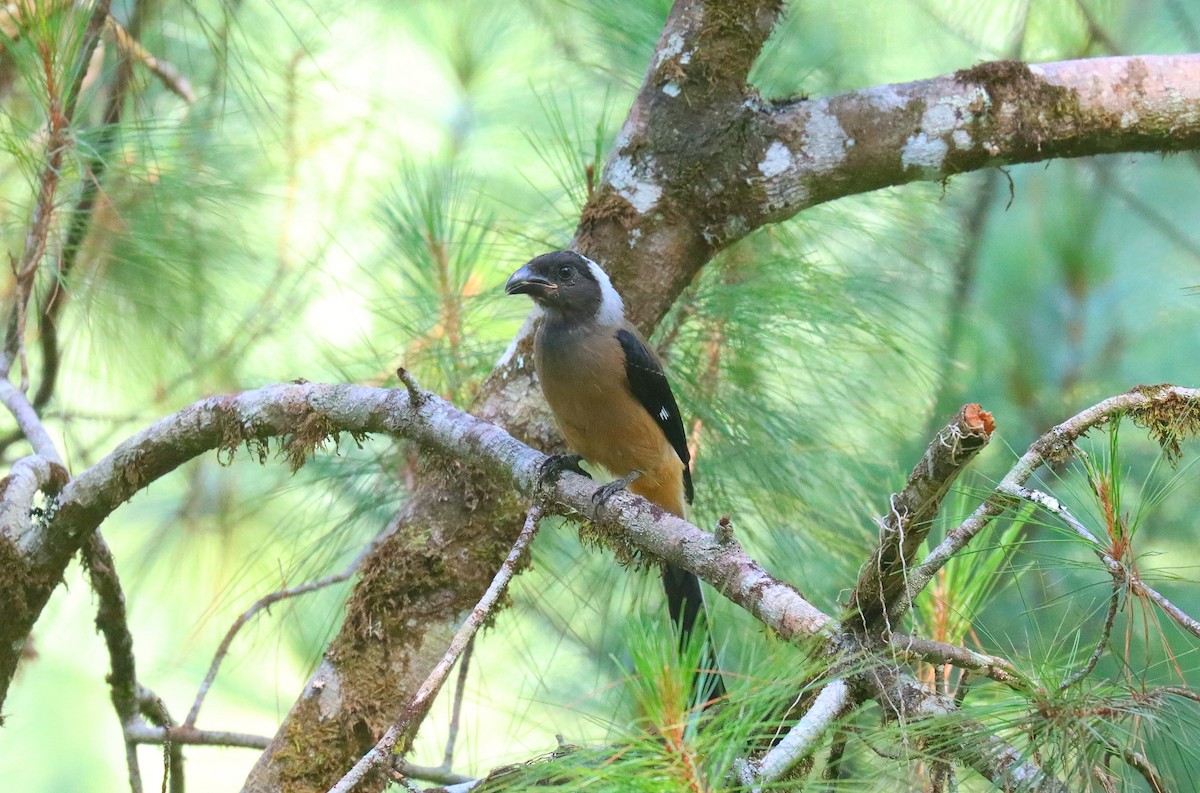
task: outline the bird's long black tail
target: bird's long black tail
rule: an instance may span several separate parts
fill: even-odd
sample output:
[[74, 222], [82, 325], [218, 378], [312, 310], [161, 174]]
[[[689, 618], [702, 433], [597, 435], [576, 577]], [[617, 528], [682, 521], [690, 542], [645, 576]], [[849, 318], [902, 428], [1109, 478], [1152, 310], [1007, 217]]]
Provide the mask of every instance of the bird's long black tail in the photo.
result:
[[[662, 579], [672, 623], [679, 629], [681, 649], [689, 641], [696, 623], [703, 613], [703, 599], [699, 579], [693, 574], [673, 565], [663, 565]], [[721, 675], [717, 673], [718, 665], [711, 635], [705, 636], [705, 646], [701, 666], [705, 672], [697, 671], [696, 680], [697, 685], [696, 700], [700, 703], [705, 703], [721, 697], [726, 693]]]

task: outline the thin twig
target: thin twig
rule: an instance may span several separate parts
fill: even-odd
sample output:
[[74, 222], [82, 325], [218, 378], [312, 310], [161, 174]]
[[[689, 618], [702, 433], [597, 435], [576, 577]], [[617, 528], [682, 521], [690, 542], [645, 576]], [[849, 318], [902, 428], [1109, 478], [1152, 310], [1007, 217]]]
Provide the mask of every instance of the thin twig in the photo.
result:
[[1115, 180], [1105, 168], [1097, 167], [1093, 161], [1084, 161], [1091, 163], [1099, 184], [1114, 194], [1145, 222], [1195, 262], [1200, 262], [1200, 245], [1157, 208]]
[[[98, 530], [87, 537], [81, 549], [81, 560], [88, 574], [90, 584], [98, 599], [96, 626], [104, 637], [109, 654], [111, 671], [108, 677], [113, 705], [121, 725], [123, 736], [138, 720], [138, 687], [132, 637], [129, 631], [124, 597], [111, 552]], [[136, 750], [133, 743], [126, 737], [126, 757], [131, 792], [141, 793], [143, 789]]]
[[1187, 699], [1197, 704], [1200, 704], [1200, 692], [1184, 687], [1176, 686], [1163, 686], [1151, 690], [1142, 695], [1142, 699], [1158, 699], [1164, 696], [1176, 696]]
[[1200, 622], [1186, 613], [1156, 590], [1148, 586], [1139, 578], [1130, 578], [1129, 585], [1130, 592], [1135, 595], [1144, 595], [1156, 604], [1178, 624], [1194, 636], [1200, 639]]
[[25, 393], [16, 386], [6, 377], [0, 377], [0, 402], [6, 407], [16, 420], [21, 434], [27, 438], [35, 453], [48, 461], [62, 465], [62, 459], [53, 441], [50, 437], [36, 410], [26, 397]]
[[819, 693], [808, 710], [796, 725], [789, 730], [786, 736], [760, 759], [741, 762], [738, 772], [740, 783], [755, 790], [780, 778], [811, 752], [815, 743], [832, 723], [856, 705], [845, 682], [839, 678], [829, 682]]
[[406, 762], [397, 756], [393, 755], [391, 768], [405, 777], [431, 782], [442, 785], [451, 785], [475, 782], [475, 778], [466, 775], [454, 773], [443, 766], [435, 767], [421, 766]]
[[239, 615], [227, 631], [216, 651], [183, 725], [186, 729], [194, 727], [198, 714], [206, 696], [211, 687], [236, 635], [245, 624], [259, 612], [280, 601], [310, 593], [348, 580], [356, 573], [363, 560], [376, 545], [378, 540], [360, 552], [350, 564], [342, 571], [311, 582], [276, 591], [261, 598]]
[[1111, 595], [1109, 599], [1109, 605], [1099, 640], [1084, 666], [1059, 684], [1059, 690], [1064, 691], [1084, 679], [1093, 672], [1109, 643], [1116, 615], [1119, 608], [1121, 594], [1124, 589], [1124, 579], [1114, 575]]
[[1143, 581], [1136, 572], [1129, 569], [1119, 560], [1113, 557], [1095, 535], [1091, 532], [1058, 500], [1040, 491], [1017, 486], [1005, 486], [1003, 482], [997, 489], [1006, 494], [1027, 500], [1038, 505], [1057, 516], [1070, 528], [1090, 543], [1093, 551], [1103, 562], [1115, 581], [1118, 577], [1126, 583], [1131, 594], [1145, 596], [1159, 606], [1163, 611], [1188, 632], [1200, 639], [1200, 623]]
[[892, 650], [902, 656], [919, 659], [936, 664], [950, 664], [961, 669], [974, 671], [1017, 691], [1030, 692], [1035, 687], [1028, 677], [1017, 670], [1011, 662], [1003, 658], [977, 652], [961, 646], [908, 635], [891, 635], [888, 641]]
[[[163, 774], [162, 793], [168, 793], [168, 783], [170, 793], [185, 793], [185, 783], [183, 749], [184, 741], [173, 740], [170, 732], [175, 729], [176, 725], [167, 708], [165, 702], [152, 691], [139, 684], [138, 689], [139, 712], [154, 726], [163, 730], [163, 736], [160, 742], [163, 748]], [[136, 733], [142, 725], [138, 723], [126, 728], [126, 741], [133, 742], [129, 734], [131, 727]]]
[[182, 726], [169, 728], [155, 727], [143, 724], [135, 724], [125, 730], [128, 739], [138, 744], [152, 744], [159, 745], [167, 741], [180, 745], [193, 745], [222, 746], [263, 750], [270, 744], [270, 738], [266, 736], [226, 731], [201, 730]]
[[453, 638], [444, 656], [432, 670], [401, 715], [388, 729], [376, 745], [366, 754], [330, 789], [329, 793], [349, 793], [371, 769], [390, 755], [401, 736], [421, 719], [441, 687], [453, 666], [489, 615], [505, 591], [535, 534], [542, 509], [535, 504], [529, 511], [520, 535], [483, 596]]
[[474, 647], [474, 640], [472, 639], [465, 649], [459, 666], [448, 734], [443, 760], [441, 768], [449, 771], [453, 765], [453, 755], [459, 728], [459, 723], [470, 662]]
[[410, 371], [404, 367], [400, 367], [396, 370], [396, 374], [403, 384], [408, 392], [411, 401], [414, 406], [418, 407], [423, 403], [425, 393], [420, 387], [417, 381]]
[[909, 571], [907, 595], [895, 603], [889, 616], [894, 620], [906, 611], [915, 598], [933, 578], [934, 574], [997, 517], [1002, 514], [1012, 498], [1011, 491], [1013, 487], [1022, 487], [1043, 464], [1067, 459], [1073, 454], [1075, 442], [1090, 430], [1110, 421], [1114, 416], [1133, 411], [1174, 410], [1182, 412], [1200, 405], [1200, 389], [1164, 385], [1137, 388], [1129, 392], [1109, 398], [1079, 413], [1056, 426], [1035, 441], [1005, 476], [989, 497], [965, 520], [957, 527], [916, 567]]
[[971, 670], [964, 669], [962, 672], [957, 684], [953, 700], [955, 707], [961, 708], [972, 686], [972, 682]]
[[1119, 753], [1126, 763], [1135, 769], [1142, 777], [1149, 787], [1152, 793], [1168, 793], [1168, 790], [1157, 770], [1145, 755], [1132, 749], [1127, 748], [1119, 749], [1112, 748], [1111, 750]]
[[847, 733], [844, 729], [839, 729], [834, 734], [823, 772], [822, 778], [829, 781], [835, 781], [841, 778], [840, 770], [842, 758], [846, 750], [848, 738]]
[[189, 104], [193, 104], [197, 98], [187, 78], [172, 64], [153, 55], [136, 39], [137, 34], [123, 28], [113, 17], [109, 16], [107, 20], [108, 26], [119, 48], [125, 56], [139, 62], [160, 80], [163, 86]]

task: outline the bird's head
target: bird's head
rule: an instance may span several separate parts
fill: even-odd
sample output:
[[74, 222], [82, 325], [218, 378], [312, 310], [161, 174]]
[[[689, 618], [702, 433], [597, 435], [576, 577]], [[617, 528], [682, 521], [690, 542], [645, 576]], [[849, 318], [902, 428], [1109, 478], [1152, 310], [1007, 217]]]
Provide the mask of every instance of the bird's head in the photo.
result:
[[607, 325], [620, 325], [623, 321], [623, 303], [604, 270], [590, 259], [571, 251], [558, 251], [537, 256], [510, 276], [505, 288], [507, 294], [529, 294], [537, 305], [553, 316], [575, 322], [595, 321]]

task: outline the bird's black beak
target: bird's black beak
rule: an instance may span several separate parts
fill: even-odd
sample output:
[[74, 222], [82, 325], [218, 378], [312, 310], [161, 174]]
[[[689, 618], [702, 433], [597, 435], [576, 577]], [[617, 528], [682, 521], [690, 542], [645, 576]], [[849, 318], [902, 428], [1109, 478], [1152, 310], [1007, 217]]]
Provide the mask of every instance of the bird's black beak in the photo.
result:
[[534, 273], [528, 266], [524, 266], [514, 273], [508, 280], [505, 287], [506, 294], [511, 295], [519, 294], [540, 295], [556, 288], [554, 284], [545, 278]]

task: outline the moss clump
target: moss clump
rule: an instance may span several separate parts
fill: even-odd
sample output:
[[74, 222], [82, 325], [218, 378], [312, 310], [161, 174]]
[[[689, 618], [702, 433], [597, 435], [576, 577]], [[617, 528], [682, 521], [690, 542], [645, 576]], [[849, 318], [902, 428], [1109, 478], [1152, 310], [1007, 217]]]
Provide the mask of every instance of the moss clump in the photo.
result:
[[[987, 112], [992, 122], [998, 125], [1011, 125], [1007, 132], [1025, 137], [1039, 138], [1039, 130], [1050, 126], [1060, 119], [1077, 119], [1080, 114], [1079, 98], [1072, 90], [1050, 83], [1033, 73], [1026, 63], [1013, 59], [982, 63], [955, 73], [955, 78], [959, 83], [979, 85], [985, 90], [991, 102]], [[1000, 108], [1017, 108], [1017, 112], [1000, 115]]]
[[1181, 440], [1200, 435], [1200, 401], [1187, 398], [1170, 389], [1169, 384], [1135, 386], [1130, 392], [1146, 396], [1151, 400], [1144, 406], [1132, 409], [1127, 414], [1136, 426], [1146, 429], [1154, 440], [1160, 445], [1169, 463], [1176, 465], [1182, 455]]

